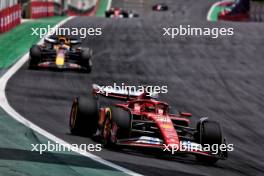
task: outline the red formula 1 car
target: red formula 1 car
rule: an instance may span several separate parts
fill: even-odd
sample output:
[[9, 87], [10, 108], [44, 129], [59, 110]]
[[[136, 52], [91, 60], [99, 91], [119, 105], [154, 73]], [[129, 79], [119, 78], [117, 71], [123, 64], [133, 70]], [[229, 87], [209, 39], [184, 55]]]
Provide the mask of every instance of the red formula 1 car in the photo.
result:
[[163, 3], [159, 4], [156, 4], [152, 6], [152, 10], [155, 11], [165, 11], [169, 10], [169, 9], [168, 5], [167, 5]]
[[133, 12], [134, 11], [128, 11], [121, 8], [112, 8], [108, 10], [105, 13], [105, 17], [110, 18], [135, 18], [140, 16], [138, 14]]
[[[194, 154], [199, 161], [210, 163], [215, 163], [218, 159], [227, 159], [227, 151], [219, 151], [205, 150], [205, 146], [220, 145], [226, 145], [225, 139], [223, 139], [220, 124], [207, 118], [201, 118], [196, 128], [190, 128], [190, 113], [169, 114], [169, 106], [166, 102], [159, 101], [146, 93], [136, 92], [118, 91], [107, 88], [103, 88], [97, 85], [93, 85], [93, 96], [89, 97], [84, 97], [74, 98], [70, 116], [70, 129], [72, 134], [79, 135], [87, 134], [101, 139], [100, 141], [106, 146], [114, 146], [141, 147], [157, 149], [167, 154]], [[100, 107], [99, 103], [102, 96], [121, 100], [124, 103], [117, 103], [112, 106]]]

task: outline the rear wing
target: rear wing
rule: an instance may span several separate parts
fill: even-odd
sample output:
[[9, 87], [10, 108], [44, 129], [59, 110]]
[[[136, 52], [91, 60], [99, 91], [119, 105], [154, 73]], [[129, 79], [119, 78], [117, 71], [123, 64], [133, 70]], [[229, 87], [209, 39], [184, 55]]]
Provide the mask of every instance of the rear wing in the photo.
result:
[[98, 96], [96, 95], [101, 95], [109, 98], [113, 98], [123, 100], [143, 99], [157, 99], [158, 97], [158, 93], [152, 92], [147, 92], [147, 90], [137, 89], [132, 89], [126, 88], [130, 86], [128, 86], [125, 88], [117, 86], [111, 87], [113, 86], [100, 86], [96, 84], [93, 84], [92, 87], [92, 91], [93, 95]]
[[96, 84], [94, 84], [93, 83], [92, 88], [93, 95], [101, 95], [105, 97], [118, 99], [121, 100], [132, 100], [137, 98], [141, 96], [145, 92], [137, 91], [130, 91], [126, 89], [119, 89], [109, 86], [100, 86]]
[[[44, 38], [44, 41], [47, 43], [56, 44], [60, 43], [58, 41], [58, 37], [48, 37]], [[69, 38], [66, 40], [68, 40], [70, 45], [76, 45], [81, 44], [81, 40], [80, 40], [73, 38]]]

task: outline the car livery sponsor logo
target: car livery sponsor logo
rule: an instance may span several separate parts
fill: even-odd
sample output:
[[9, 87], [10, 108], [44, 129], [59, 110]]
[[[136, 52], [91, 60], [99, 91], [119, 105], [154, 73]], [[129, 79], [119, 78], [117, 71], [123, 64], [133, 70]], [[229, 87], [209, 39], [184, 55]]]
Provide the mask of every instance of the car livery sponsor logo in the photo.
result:
[[168, 124], [163, 124], [162, 123], [161, 128], [168, 129], [174, 128], [170, 123]]
[[155, 138], [146, 136], [142, 136], [135, 142], [139, 143], [154, 144], [162, 144], [163, 142], [164, 141], [158, 138]]
[[167, 122], [167, 123], [171, 122], [170, 118], [169, 118], [165, 116], [157, 116], [157, 121], [162, 122]]

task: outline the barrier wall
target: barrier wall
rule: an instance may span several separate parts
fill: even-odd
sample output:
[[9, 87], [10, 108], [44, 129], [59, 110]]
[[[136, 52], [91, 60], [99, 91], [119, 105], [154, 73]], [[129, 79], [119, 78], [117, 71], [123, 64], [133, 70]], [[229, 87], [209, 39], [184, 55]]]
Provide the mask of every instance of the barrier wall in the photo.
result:
[[67, 14], [71, 16], [78, 16], [76, 15], [88, 16], [94, 13], [98, 4], [99, 1], [97, 0], [89, 0], [84, 1], [78, 0], [68, 0], [68, 10]]
[[[32, 0], [32, 2], [30, 2], [30, 18], [41, 18], [55, 15], [61, 14], [64, 12], [64, 5], [62, 5], [62, 1], [60, 0], [49, 0], [48, 2], [41, 0]], [[65, 2], [67, 5], [67, 14], [71, 16], [80, 15], [90, 15], [93, 11], [97, 4], [98, 0], [85, 0], [87, 1], [79, 0], [65, 0]]]
[[[61, 0], [30, 0], [28, 8], [29, 12], [29, 17], [34, 19], [39, 18], [48, 17], [56, 15], [61, 15], [64, 11], [66, 6], [67, 11], [66, 13], [69, 15], [90, 15], [94, 13], [95, 13], [96, 7], [98, 4], [98, 0], [88, 0], [84, 1], [80, 0], [67, 0], [64, 2], [68, 5], [64, 6]], [[19, 4], [17, 0], [0, 0], [0, 33], [2, 33], [8, 31], [14, 27], [21, 23], [21, 4]]]
[[3, 8], [5, 9], [0, 10], [0, 33], [2, 33], [8, 31], [14, 27], [21, 23], [21, 6], [20, 4], [16, 4], [9, 7]]
[[34, 19], [37, 18], [41, 18], [45, 17], [54, 16], [54, 2], [47, 2], [43, 1], [45, 2], [39, 1], [34, 1], [30, 3], [30, 17]]

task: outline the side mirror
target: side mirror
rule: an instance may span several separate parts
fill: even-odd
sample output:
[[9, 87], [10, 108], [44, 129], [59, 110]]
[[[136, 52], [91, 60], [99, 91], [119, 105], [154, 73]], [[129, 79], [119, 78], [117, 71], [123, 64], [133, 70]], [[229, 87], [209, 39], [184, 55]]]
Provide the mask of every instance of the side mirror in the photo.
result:
[[47, 43], [49, 43], [56, 44], [57, 42], [57, 40], [50, 38], [46, 38], [43, 40]]
[[180, 116], [185, 117], [191, 117], [193, 115], [191, 113], [185, 112], [180, 112], [180, 114], [179, 112]]

